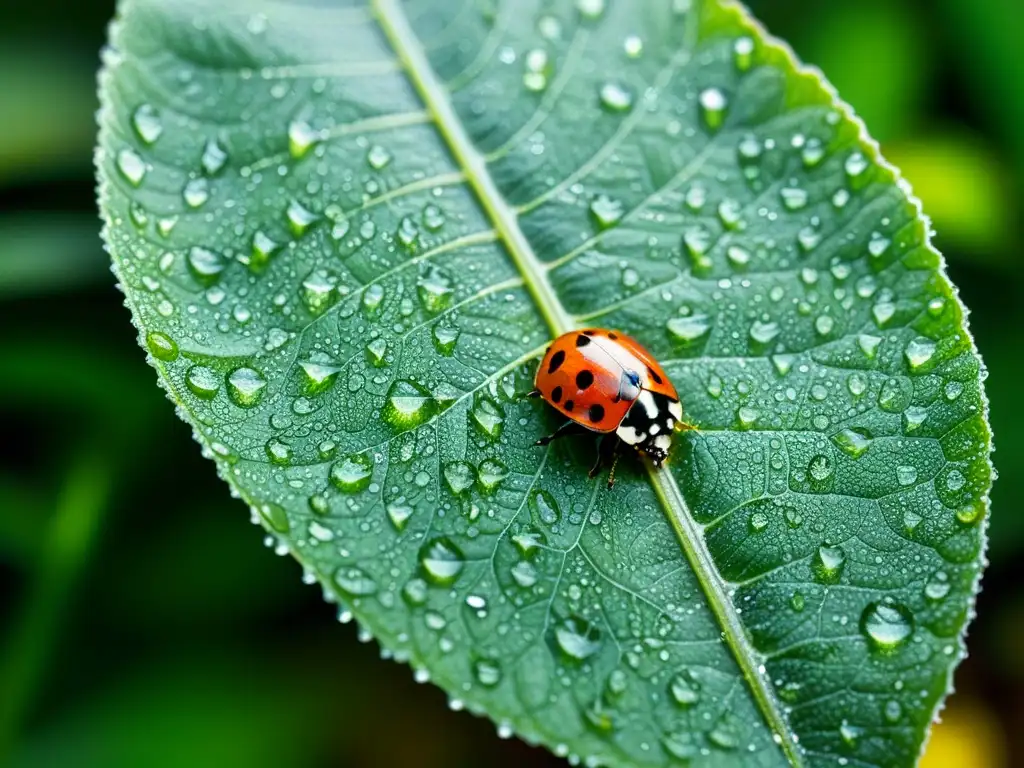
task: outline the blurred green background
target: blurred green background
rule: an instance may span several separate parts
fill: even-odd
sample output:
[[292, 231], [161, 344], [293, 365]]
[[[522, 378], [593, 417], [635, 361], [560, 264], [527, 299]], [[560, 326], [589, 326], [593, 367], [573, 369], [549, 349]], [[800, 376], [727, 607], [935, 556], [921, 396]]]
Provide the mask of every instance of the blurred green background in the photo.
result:
[[[0, 426], [4, 456], [0, 480], [0, 763], [18, 766], [391, 766], [564, 765], [562, 761], [515, 741], [499, 741], [490, 722], [448, 710], [440, 690], [414, 683], [408, 668], [379, 660], [376, 645], [360, 642], [354, 625], [337, 626], [316, 588], [302, 585], [299, 566], [266, 550], [243, 505], [231, 499], [146, 367], [99, 241], [92, 162], [95, 74], [113, 1], [37, 0], [0, 9]], [[1024, 523], [1012, 500], [1024, 497], [1024, 404], [1011, 401], [1023, 376], [1024, 264], [1019, 255], [1024, 174], [1024, 65], [1019, 0], [761, 0], [750, 3], [772, 31], [788, 39], [804, 59], [823, 68], [923, 198], [970, 316], [977, 343], [992, 375], [987, 384], [1002, 476], [993, 494], [990, 563], [969, 637], [971, 656], [957, 671], [956, 688], [924, 761], [929, 767], [1024, 765], [1024, 592], [1015, 588], [1024, 575]]]

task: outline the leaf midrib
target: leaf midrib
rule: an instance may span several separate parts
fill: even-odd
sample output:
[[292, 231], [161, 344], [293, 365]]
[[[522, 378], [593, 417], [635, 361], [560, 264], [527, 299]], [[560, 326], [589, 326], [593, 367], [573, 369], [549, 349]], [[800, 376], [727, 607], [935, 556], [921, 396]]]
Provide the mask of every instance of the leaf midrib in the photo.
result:
[[[579, 327], [562, 305], [548, 278], [548, 273], [519, 226], [516, 212], [507, 204], [490, 175], [485, 158], [476, 148], [465, 130], [448, 97], [446, 89], [434, 72], [398, 0], [370, 0], [378, 21], [449, 148], [498, 232], [540, 312], [555, 337]], [[760, 709], [787, 759], [794, 766], [804, 766], [803, 757], [793, 738], [781, 706], [762, 669], [762, 658], [752, 646], [704, 540], [702, 528], [692, 517], [681, 491], [669, 469], [645, 463], [655, 492], [665, 511], [723, 633], [724, 638], [738, 663]], [[695, 23], [691, 19], [686, 41], [692, 44], [695, 40]]]

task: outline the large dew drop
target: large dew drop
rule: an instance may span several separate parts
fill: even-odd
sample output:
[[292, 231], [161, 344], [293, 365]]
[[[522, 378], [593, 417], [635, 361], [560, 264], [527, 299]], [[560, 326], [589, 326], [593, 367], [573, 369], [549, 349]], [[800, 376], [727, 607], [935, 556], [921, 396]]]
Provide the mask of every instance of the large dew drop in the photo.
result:
[[427, 579], [437, 585], [446, 586], [455, 582], [464, 567], [465, 561], [462, 552], [448, 538], [442, 538], [433, 539], [421, 548], [419, 555], [420, 564], [423, 572]]
[[134, 112], [132, 116], [132, 126], [138, 136], [145, 144], [150, 145], [155, 143], [163, 133], [163, 125], [158, 111], [151, 104], [141, 104]]
[[116, 162], [119, 173], [134, 187], [140, 186], [147, 172], [147, 166], [145, 162], [134, 150], [128, 149], [123, 149], [118, 153]]
[[409, 380], [400, 380], [393, 383], [389, 390], [384, 408], [383, 417], [388, 424], [397, 429], [408, 429], [421, 425], [436, 413], [436, 401], [428, 391], [419, 385]]
[[839, 582], [846, 562], [846, 555], [842, 547], [823, 545], [819, 547], [812, 569], [817, 582], [824, 584], [835, 584]]
[[258, 371], [249, 367], [240, 367], [231, 372], [227, 377], [228, 393], [234, 403], [242, 407], [252, 407], [258, 404], [262, 398], [267, 384], [265, 377]]
[[372, 458], [364, 454], [352, 454], [340, 460], [333, 465], [330, 471], [330, 480], [333, 485], [344, 492], [353, 493], [361, 491], [368, 487], [372, 478], [373, 466]]
[[912, 615], [906, 607], [892, 602], [874, 602], [866, 607], [861, 618], [861, 628], [875, 650], [886, 653], [895, 651], [909, 639], [915, 629]]
[[563, 656], [571, 661], [582, 661], [588, 659], [600, 650], [602, 645], [601, 633], [597, 627], [579, 617], [570, 616], [557, 624], [554, 629], [554, 638], [556, 646]]
[[685, 317], [678, 317], [669, 319], [666, 324], [666, 329], [673, 340], [685, 346], [693, 343], [699, 340], [707, 334], [711, 326], [710, 318], [704, 314], [695, 314]]
[[335, 572], [333, 580], [338, 589], [347, 595], [354, 597], [360, 597], [374, 594], [377, 590], [377, 583], [364, 570], [351, 566], [342, 566]]

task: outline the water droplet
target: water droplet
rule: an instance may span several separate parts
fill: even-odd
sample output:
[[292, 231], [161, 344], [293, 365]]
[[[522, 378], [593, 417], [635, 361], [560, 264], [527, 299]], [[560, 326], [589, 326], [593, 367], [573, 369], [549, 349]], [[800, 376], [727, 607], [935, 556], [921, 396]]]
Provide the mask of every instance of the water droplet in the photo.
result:
[[175, 360], [179, 354], [179, 348], [172, 338], [166, 334], [158, 331], [153, 331], [148, 334], [146, 338], [148, 348], [151, 354], [156, 358], [160, 360], [169, 362]]
[[911, 371], [917, 371], [926, 365], [932, 358], [936, 351], [936, 343], [930, 339], [923, 337], [917, 337], [909, 342], [905, 350], [905, 357], [910, 367]]
[[951, 586], [948, 580], [948, 575], [941, 571], [937, 571], [929, 580], [926, 584], [924, 589], [924, 593], [927, 599], [934, 602], [944, 599], [950, 592]]
[[894, 700], [889, 700], [884, 707], [884, 715], [887, 721], [891, 723], [896, 723], [902, 718], [902, 708], [898, 701]]
[[121, 149], [117, 156], [117, 166], [120, 173], [131, 185], [136, 187], [140, 186], [147, 172], [147, 167], [145, 161], [134, 151], [130, 149]]
[[747, 36], [744, 36], [737, 39], [733, 45], [734, 64], [739, 71], [747, 71], [751, 66], [755, 47], [753, 39]]
[[752, 340], [757, 344], [766, 345], [770, 344], [780, 333], [780, 328], [778, 322], [773, 322], [755, 321], [751, 326], [749, 333]]
[[858, 346], [867, 358], [873, 359], [882, 340], [880, 337], [867, 334], [860, 334], [858, 337]]
[[851, 725], [845, 718], [841, 724], [839, 730], [842, 741], [849, 747], [854, 747], [858, 739], [863, 732], [863, 728]]
[[436, 314], [446, 309], [450, 304], [453, 294], [452, 281], [436, 267], [430, 266], [419, 276], [417, 284], [417, 292], [424, 309], [431, 314]]
[[869, 162], [862, 152], [856, 150], [845, 160], [844, 167], [847, 175], [851, 180], [859, 177], [869, 168]]
[[220, 254], [209, 249], [199, 246], [194, 246], [188, 251], [187, 262], [190, 271], [197, 281], [207, 286], [216, 282], [226, 267], [227, 262]]
[[724, 750], [735, 750], [740, 744], [742, 729], [736, 717], [729, 714], [724, 714], [717, 722], [708, 735], [708, 740], [712, 745]]
[[379, 145], [372, 145], [367, 153], [367, 163], [375, 170], [380, 170], [386, 167], [393, 159], [391, 154], [383, 147]]
[[481, 491], [486, 494], [493, 493], [508, 475], [508, 469], [503, 463], [496, 459], [492, 458], [482, 460], [477, 471], [477, 480]]
[[601, 86], [599, 93], [602, 106], [609, 111], [618, 112], [623, 112], [628, 110], [632, 107], [633, 101], [633, 95], [626, 87], [619, 83], [615, 82], [607, 82]]
[[370, 483], [373, 471], [373, 459], [367, 455], [358, 453], [349, 455], [332, 465], [330, 472], [330, 481], [338, 489], [348, 493], [355, 493], [366, 489]]
[[833, 461], [825, 455], [817, 455], [810, 460], [807, 468], [808, 474], [812, 480], [819, 483], [828, 480], [832, 475], [834, 471]]
[[402, 594], [404, 600], [411, 606], [421, 606], [426, 602], [428, 595], [428, 586], [424, 580], [419, 578], [413, 578], [403, 587]]
[[311, 395], [319, 394], [331, 388], [335, 383], [341, 368], [330, 364], [310, 361], [304, 361], [299, 363], [305, 377], [303, 383], [304, 394]]
[[458, 339], [460, 335], [460, 331], [456, 326], [443, 323], [439, 323], [433, 327], [433, 339], [435, 347], [440, 354], [450, 357], [453, 353]]
[[576, 0], [576, 6], [580, 14], [583, 18], [593, 20], [598, 18], [605, 12], [605, 0]]
[[622, 217], [624, 212], [622, 204], [618, 201], [608, 197], [607, 195], [601, 194], [592, 200], [590, 204], [590, 213], [592, 219], [599, 230], [603, 230], [611, 227], [618, 223]]
[[538, 48], [528, 51], [524, 58], [524, 67], [523, 82], [525, 87], [532, 92], [539, 92], [544, 90], [547, 86], [552, 69], [549, 57], [545, 50]]
[[365, 571], [353, 566], [342, 566], [337, 569], [333, 577], [334, 584], [344, 593], [352, 597], [358, 597], [372, 595], [377, 591], [377, 584]]
[[433, 539], [421, 548], [419, 555], [421, 567], [426, 577], [433, 583], [444, 586], [450, 585], [454, 583], [464, 567], [464, 557], [461, 551], [448, 539], [444, 537]]
[[554, 638], [558, 648], [564, 656], [573, 661], [582, 661], [594, 655], [601, 649], [602, 643], [601, 634], [598, 628], [582, 618], [571, 616], [557, 623], [554, 630]]
[[661, 740], [662, 745], [669, 754], [684, 764], [688, 764], [702, 753], [702, 748], [696, 741], [694, 734], [684, 731], [677, 733], [667, 734]]
[[957, 510], [955, 514], [958, 521], [965, 525], [972, 525], [978, 522], [983, 518], [984, 508], [981, 504], [971, 504]]
[[304, 206], [299, 201], [292, 199], [286, 210], [286, 216], [290, 230], [296, 238], [301, 237], [319, 218], [317, 215]]
[[689, 257], [693, 271], [699, 275], [705, 275], [712, 270], [713, 265], [707, 252], [711, 244], [710, 233], [702, 227], [696, 226], [686, 230], [683, 235], [683, 244]]
[[214, 176], [220, 172], [226, 164], [228, 157], [227, 153], [219, 144], [215, 139], [209, 139], [205, 145], [204, 149], [200, 162], [205, 173], [210, 176]]
[[548, 526], [552, 526], [560, 520], [561, 514], [560, 508], [552, 495], [547, 490], [537, 490], [532, 493], [529, 499], [529, 505], [534, 517], [542, 523]]
[[504, 412], [489, 399], [480, 399], [475, 405], [472, 411], [473, 420], [484, 433], [492, 439], [496, 439], [500, 436], [504, 420]]
[[227, 376], [228, 393], [232, 401], [237, 405], [243, 407], [252, 407], [258, 404], [262, 398], [267, 384], [265, 377], [258, 371], [249, 367], [238, 367]]
[[918, 477], [918, 473], [915, 467], [907, 465], [901, 465], [896, 468], [897, 480], [901, 486], [909, 486], [915, 483]]
[[387, 349], [387, 343], [385, 339], [381, 338], [377, 338], [366, 345], [365, 350], [367, 360], [373, 367], [384, 367], [387, 363], [386, 357]]
[[791, 211], [799, 210], [805, 207], [808, 201], [808, 195], [807, 191], [801, 188], [793, 187], [785, 187], [780, 190], [780, 195], [783, 203], [786, 208]]
[[845, 552], [841, 547], [822, 545], [818, 549], [812, 568], [815, 579], [820, 583], [833, 585], [839, 582], [846, 560]]
[[685, 317], [677, 317], [669, 319], [666, 324], [666, 329], [674, 340], [684, 345], [688, 345], [698, 340], [707, 334], [711, 326], [708, 316], [703, 314], [696, 314]]
[[860, 458], [869, 448], [873, 439], [871, 434], [867, 429], [861, 428], [847, 428], [838, 433], [832, 438], [834, 443], [845, 453], [855, 459]]
[[750, 263], [751, 257], [750, 252], [739, 246], [733, 245], [728, 247], [727, 252], [727, 258], [734, 268], [738, 270], [744, 269]]
[[704, 122], [709, 129], [713, 131], [719, 129], [724, 122], [728, 103], [727, 97], [720, 89], [712, 87], [704, 90], [699, 94], [699, 101]]
[[702, 185], [698, 183], [689, 188], [685, 196], [685, 203], [693, 212], [699, 212], [703, 207], [706, 202], [707, 196], [707, 189]]
[[914, 630], [913, 616], [906, 607], [892, 602], [874, 602], [866, 607], [861, 618], [861, 628], [875, 649], [884, 652], [892, 652], [909, 639]]
[[792, 354], [787, 354], [778, 354], [771, 357], [772, 362], [779, 376], [786, 376], [790, 371], [796, 359], [796, 356]]
[[835, 320], [829, 315], [819, 315], [815, 321], [815, 329], [819, 335], [825, 336], [831, 333], [834, 328]]
[[386, 508], [386, 512], [389, 519], [396, 531], [400, 532], [404, 530], [414, 511], [412, 507], [404, 504], [388, 504]]
[[534, 565], [525, 559], [517, 563], [511, 570], [511, 575], [518, 585], [523, 588], [529, 588], [534, 586], [538, 579], [538, 574]]
[[397, 429], [408, 429], [421, 425], [431, 417], [436, 411], [436, 401], [428, 391], [414, 382], [407, 380], [397, 380], [389, 389], [383, 415], [385, 420], [393, 427]]
[[434, 204], [427, 204], [422, 211], [421, 219], [424, 226], [430, 231], [435, 232], [441, 229], [446, 222], [446, 218], [442, 209], [438, 206]]
[[802, 593], [798, 592], [794, 592], [790, 600], [790, 604], [794, 611], [801, 612], [804, 610], [806, 602]]
[[220, 386], [220, 380], [216, 373], [211, 369], [204, 366], [198, 365], [189, 369], [186, 375], [185, 381], [187, 386], [192, 393], [201, 399], [208, 400], [214, 398], [219, 390]]
[[751, 532], [759, 532], [765, 529], [769, 523], [769, 518], [763, 511], [756, 511], [751, 516], [749, 521]]
[[806, 168], [814, 168], [825, 158], [825, 148], [820, 140], [815, 138], [810, 138], [805, 144], [801, 151], [801, 155], [803, 163]]
[[531, 557], [543, 543], [543, 536], [534, 530], [512, 535], [512, 541], [523, 557]]
[[282, 466], [290, 464], [292, 457], [292, 450], [290, 446], [283, 442], [275, 438], [271, 438], [265, 445], [265, 451], [267, 456], [271, 463]]
[[320, 133], [316, 131], [304, 121], [296, 120], [291, 123], [288, 128], [289, 151], [292, 157], [296, 159], [300, 159], [306, 155], [311, 147], [320, 139]]
[[284, 508], [277, 504], [271, 503], [267, 503], [259, 506], [257, 511], [262, 519], [272, 530], [282, 534], [288, 533], [290, 526], [289, 520], [286, 512]]
[[306, 276], [301, 285], [301, 297], [306, 308], [312, 315], [320, 315], [336, 301], [338, 297], [337, 291], [338, 283], [337, 275], [328, 269], [315, 269]]
[[629, 35], [624, 39], [623, 48], [626, 56], [633, 59], [638, 58], [642, 55], [643, 49], [643, 41], [638, 35]]
[[735, 230], [743, 228], [744, 224], [742, 217], [742, 206], [740, 202], [732, 198], [727, 198], [720, 202], [717, 210], [719, 218], [726, 229]]
[[186, 204], [191, 208], [195, 209], [200, 207], [208, 201], [209, 197], [209, 188], [207, 180], [202, 177], [188, 181], [184, 187], [182, 192], [182, 196]]
[[479, 659], [474, 662], [473, 667], [474, 676], [479, 683], [484, 686], [490, 688], [496, 686], [501, 680], [502, 676], [501, 669], [497, 661], [486, 659]]
[[132, 124], [136, 134], [146, 145], [153, 145], [163, 133], [163, 127], [159, 113], [151, 104], [141, 104], [134, 112], [132, 116]]
[[760, 416], [760, 412], [750, 406], [742, 406], [737, 409], [737, 415], [738, 427], [741, 429], [750, 429], [756, 422]]

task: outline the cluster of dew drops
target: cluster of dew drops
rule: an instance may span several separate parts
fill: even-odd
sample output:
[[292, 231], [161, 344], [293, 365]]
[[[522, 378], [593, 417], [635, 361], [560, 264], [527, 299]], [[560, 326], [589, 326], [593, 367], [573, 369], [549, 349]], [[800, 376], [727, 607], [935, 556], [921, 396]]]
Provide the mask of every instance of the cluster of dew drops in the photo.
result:
[[[897, 314], [897, 297], [866, 273], [847, 286], [852, 267], [835, 258], [829, 270], [836, 303], [848, 311], [856, 301], [869, 301], [878, 333], [858, 333], [855, 346], [866, 359], [875, 358], [884, 340], [882, 333]], [[436, 537], [420, 547], [420, 575], [406, 582], [400, 593], [409, 606], [427, 606], [431, 586], [452, 588], [465, 568], [465, 556], [449, 538]], [[268, 379], [255, 365], [240, 366], [223, 375], [204, 365], [193, 365], [184, 380], [195, 397], [210, 401], [225, 387], [230, 400], [240, 408], [258, 405], [267, 389]], [[885, 598], [866, 605], [858, 623], [871, 648], [888, 655], [913, 638], [916, 619], [906, 606]], [[606, 648], [606, 640], [596, 626], [577, 614], [558, 621], [551, 631], [551, 642], [568, 666], [582, 669]], [[743, 725], [726, 718], [713, 723], [703, 738], [684, 730], [664, 736], [660, 746], [677, 759], [688, 759], [715, 749], [743, 749]], [[382, 417], [397, 429], [413, 429], [436, 414], [437, 399], [418, 383], [406, 381], [393, 384]], [[314, 213], [296, 199], [284, 211], [292, 235], [298, 239], [324, 218], [335, 241], [352, 236], [368, 241], [378, 233], [372, 218], [351, 223], [340, 210]], [[453, 495], [494, 492], [509, 470], [495, 458], [476, 466], [454, 461], [442, 469], [444, 482]], [[229, 163], [228, 151], [214, 138], [203, 147], [199, 171], [186, 181], [180, 195], [187, 210], [202, 210], [211, 198], [211, 182]], [[302, 279], [299, 295], [307, 311], [318, 316], [351, 291], [329, 269], [316, 269]], [[555, 75], [552, 59], [542, 46], [520, 53], [504, 47], [497, 54], [502, 63], [522, 66], [522, 86], [532, 93], [546, 90]], [[230, 260], [212, 249], [194, 245], [186, 254], [187, 269], [205, 288], [206, 299], [215, 306], [227, 298], [217, 282]], [[364, 453], [337, 459], [328, 473], [332, 486], [345, 493], [380, 490], [373, 482], [374, 459]], [[700, 345], [713, 331], [713, 317], [684, 304], [664, 325], [669, 338], [684, 349]], [[628, 672], [618, 668], [609, 676], [602, 695], [584, 710], [585, 720], [600, 734], [615, 730], [614, 705], [628, 687]], [[743, 207], [733, 198], [709, 203], [710, 191], [697, 181], [685, 193], [685, 209], [696, 215], [711, 207], [725, 231], [744, 229]], [[694, 275], [707, 276], [720, 270], [710, 254], [715, 238], [699, 223], [682, 233], [682, 250]], [[846, 208], [874, 165], [863, 150], [853, 149], [842, 162], [846, 178], [830, 197], [836, 212]], [[340, 566], [330, 585], [352, 605], [380, 591], [376, 579], [358, 567]], [[543, 537], [526, 531], [512, 538], [522, 558], [510, 569], [513, 582], [528, 591], [541, 580], [533, 560]], [[408, 216], [401, 221], [393, 241], [412, 251], [422, 230], [436, 232], [446, 225], [446, 214], [438, 203], [429, 203], [417, 221]], [[702, 686], [697, 670], [671, 672], [665, 685], [666, 699], [685, 712], [700, 703]], [[429, 315], [449, 307], [453, 281], [439, 271], [421, 273], [416, 294]], [[759, 256], [755, 249], [733, 244], [724, 253], [733, 276], [719, 278], [715, 301], [723, 301], [732, 287], [750, 287], [743, 274]], [[712, 135], [723, 128], [730, 105], [729, 95], [711, 86], [696, 95], [700, 122]], [[848, 558], [842, 545], [822, 543], [812, 564], [816, 582], [838, 584]], [[756, 182], [763, 155], [787, 148], [746, 134], [735, 148], [746, 179]], [[501, 434], [505, 414], [497, 396], [476, 399], [469, 414], [482, 433], [495, 439]], [[287, 125], [288, 153], [297, 161], [316, 149], [328, 136], [300, 119]], [[258, 275], [286, 245], [257, 230], [247, 251], [236, 258]], [[329, 389], [342, 369], [327, 357], [301, 362], [310, 398]], [[132, 127], [143, 145], [153, 146], [166, 130], [158, 109], [143, 103], [131, 114]], [[636, 94], [616, 79], [601, 83], [596, 98], [608, 112], [627, 113], [635, 108]], [[255, 505], [254, 517], [275, 532], [267, 541], [283, 554], [289, 550], [279, 537], [289, 532], [289, 516], [276, 504]], [[589, 202], [589, 213], [598, 232], [617, 226], [626, 213], [622, 202], [600, 194]], [[906, 343], [903, 356], [911, 373], [928, 371], [938, 349], [935, 341], [920, 335]], [[808, 171], [820, 166], [829, 156], [825, 141], [796, 133], [788, 142]], [[127, 147], [116, 154], [117, 171], [132, 187], [142, 186], [150, 167], [139, 153]], [[769, 352], [785, 328], [767, 315], [753, 319], [748, 330], [751, 347]], [[873, 438], [865, 429], [845, 429], [833, 438], [837, 448], [854, 460], [868, 452]], [[478, 658], [471, 667], [477, 687], [496, 688], [506, 679], [500, 658]], [[534, 518], [545, 526], [558, 525], [562, 513], [551, 494], [535, 490], [528, 501]], [[778, 191], [783, 212], [797, 215], [809, 205], [809, 194], [794, 179]], [[820, 217], [810, 215], [791, 251], [810, 255], [822, 240]], [[146, 343], [156, 359], [169, 362], [179, 358], [178, 344], [169, 334], [153, 331]], [[884, 218], [866, 246], [868, 260], [880, 263], [893, 247]], [[756, 44], [752, 37], [740, 37], [732, 44], [735, 67], [743, 73], [753, 66]], [[937, 570], [923, 586], [926, 599], [939, 604], [952, 591], [948, 574]], [[440, 354], [451, 355], [460, 334], [454, 324], [438, 323], [432, 334]], [[365, 162], [372, 171], [383, 171], [394, 159], [383, 145], [365, 143]], [[742, 402], [735, 410], [735, 428], [754, 429], [763, 420], [759, 408]], [[387, 505], [386, 515], [395, 531], [401, 534], [415, 509], [398, 501]], [[825, 482], [835, 470], [829, 457], [818, 454], [807, 464], [806, 477]], [[265, 448], [270, 463], [285, 467], [292, 458], [288, 444], [273, 438]], [[823, 340], [835, 339], [836, 318], [826, 311], [813, 318], [812, 329]], [[790, 353], [770, 354], [776, 373], [783, 378], [793, 369], [809, 372]], [[907, 433], [919, 429], [928, 416], [927, 409], [905, 404], [902, 416]], [[605, 13], [605, 0], [576, 0], [581, 18], [595, 22]], [[386, 298], [380, 284], [363, 289], [359, 303], [371, 314]], [[561, 20], [543, 15], [537, 25], [541, 37], [553, 41], [563, 35]], [[870, 389], [866, 375], [853, 371], [846, 382], [850, 397], [861, 398]], [[643, 39], [628, 33], [622, 40], [622, 52], [633, 60], [645, 55]], [[381, 366], [388, 352], [384, 340], [370, 340], [365, 351], [370, 364]], [[864, 729], [843, 720], [837, 732], [843, 743], [853, 748]], [[916, 467], [898, 464], [894, 469], [900, 486], [911, 487], [919, 480]], [[336, 533], [315, 519], [307, 529], [311, 540], [330, 543]], [[289, 331], [271, 328], [263, 346], [271, 352], [289, 342]], [[623, 264], [622, 286], [640, 291], [645, 287], [637, 270]], [[822, 277], [816, 269], [791, 265], [804, 285], [812, 289]], [[726, 388], [721, 375], [707, 375], [707, 395], [717, 400]], [[317, 493], [308, 500], [311, 510], [321, 517], [331, 511], [327, 496]], [[960, 522], [969, 526], [981, 517], [981, 506], [969, 505], [956, 513]], [[884, 704], [885, 720], [895, 725], [904, 715], [895, 697]], [[439, 612], [425, 610], [424, 621], [441, 636], [447, 621]], [[469, 610], [486, 616], [487, 598], [471, 594], [464, 599]], [[782, 700], [795, 700], [800, 684], [774, 681]], [[881, 409], [900, 397], [893, 386], [882, 385], [877, 396]], [[757, 511], [748, 520], [752, 535], [769, 527], [768, 515]], [[959, 491], [967, 481], [956, 468], [944, 476], [949, 491]], [[156, 219], [155, 231], [167, 238], [177, 224], [177, 216]], [[950, 404], [960, 397], [964, 386], [952, 380], [942, 389]], [[947, 300], [938, 295], [926, 304], [930, 316], [941, 317]], [[150, 216], [135, 205], [129, 212], [136, 227], [148, 226]], [[813, 316], [816, 301], [796, 300], [798, 315]], [[334, 459], [335, 444], [327, 439], [319, 447], [321, 459]], [[166, 298], [155, 305], [158, 314], [169, 318], [176, 309]], [[805, 596], [795, 590], [789, 608], [798, 613], [805, 609]], [[231, 313], [242, 326], [252, 315], [241, 303]], [[911, 532], [923, 518], [909, 509], [903, 521]], [[766, 297], [778, 305], [787, 297], [778, 285]], [[830, 395], [823, 385], [814, 386], [809, 396], [822, 401]], [[765, 205], [756, 214], [772, 222], [780, 215]], [[424, 487], [433, 479], [421, 470], [411, 480]], [[295, 400], [296, 414], [311, 408], [308, 397]], [[673, 120], [666, 129], [671, 136], [688, 129]], [[255, 17], [249, 31], [260, 35], [266, 26]], [[502, 721], [498, 734], [510, 737], [513, 725]], [[217, 443], [211, 451], [225, 458], [231, 450]], [[564, 744], [555, 751], [578, 761]], [[838, 125], [841, 114], [832, 112], [828, 123]], [[343, 607], [339, 618], [349, 621], [353, 614]], [[790, 515], [786, 522], [799, 527], [799, 515]], [[676, 298], [667, 288], [662, 297], [668, 303]], [[428, 672], [418, 669], [417, 680], [429, 680]], [[451, 699], [452, 708], [462, 708], [461, 699]], [[639, 652], [626, 662], [639, 665]], [[377, 191], [371, 180], [366, 193]]]

